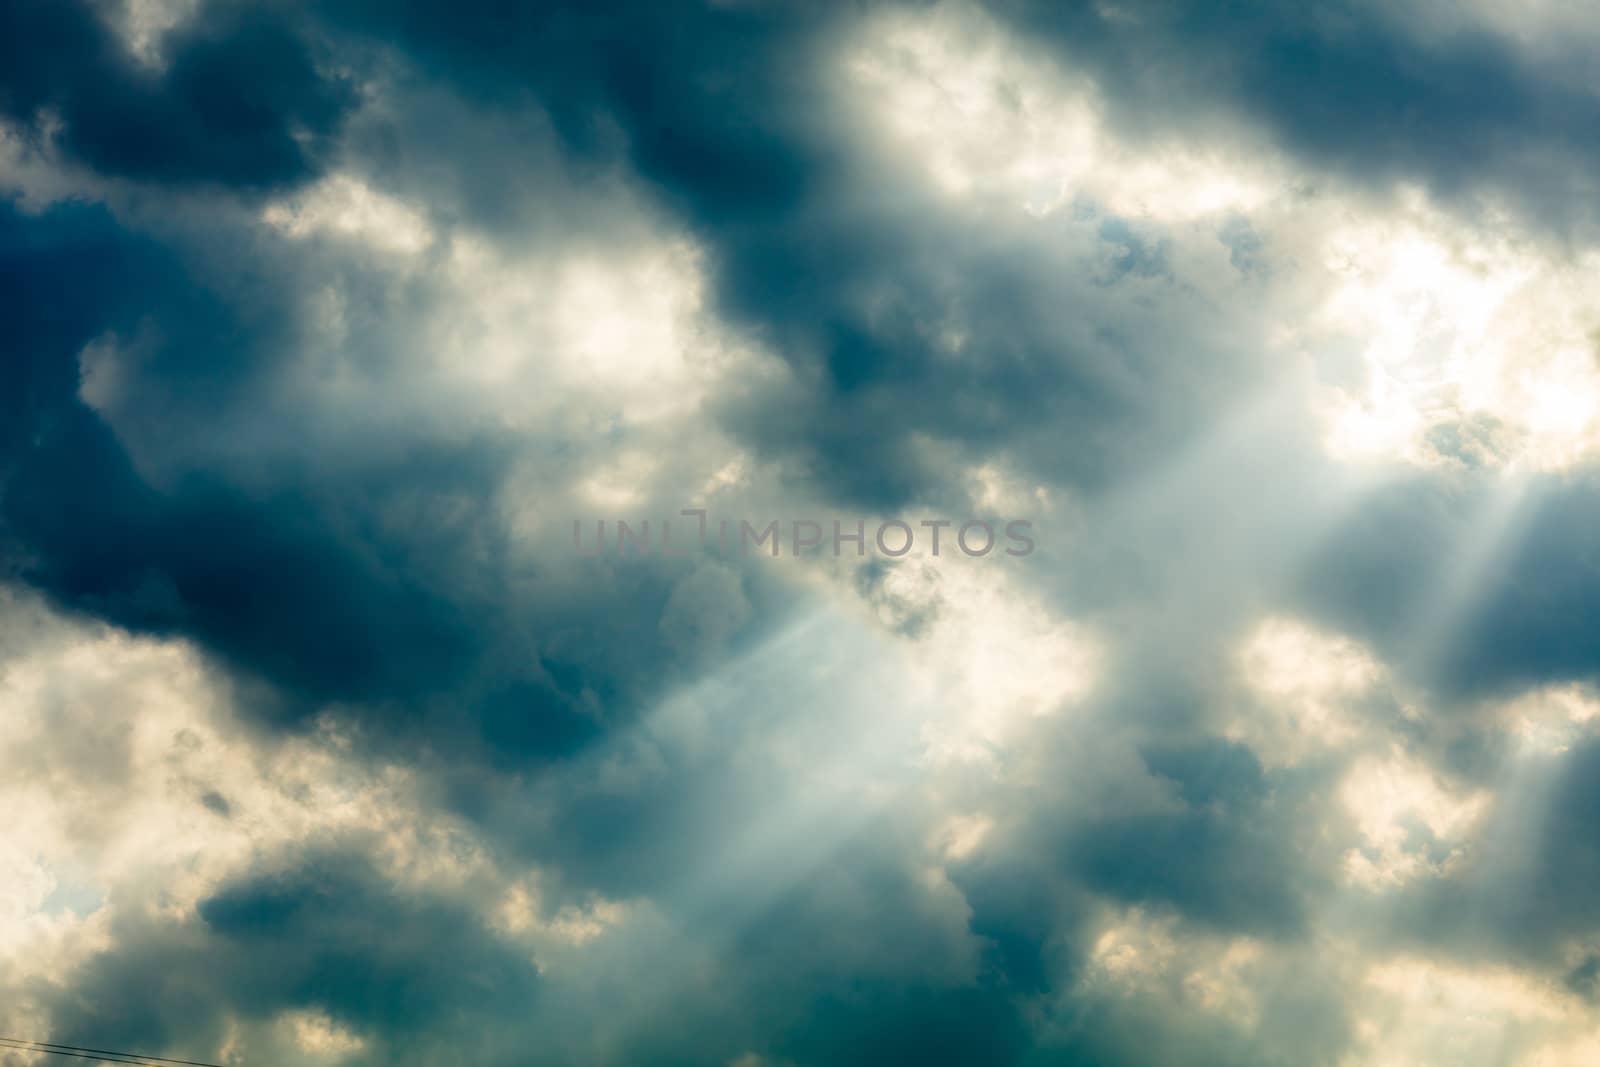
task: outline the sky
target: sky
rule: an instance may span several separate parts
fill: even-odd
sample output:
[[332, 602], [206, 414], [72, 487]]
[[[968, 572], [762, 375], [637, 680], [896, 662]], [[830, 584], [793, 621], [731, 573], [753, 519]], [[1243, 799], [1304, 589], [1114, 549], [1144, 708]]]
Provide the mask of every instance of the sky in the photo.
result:
[[[1578, 1067], [1600, 1062], [1600, 581], [1600, 23], [1560, 0], [1255, 0], [500, 2], [479, 0], [0, 0], [0, 855], [0, 1036], [246, 1067], [971, 1064], [1066, 1067]], [[0, 1041], [3, 1067], [61, 1060]]]

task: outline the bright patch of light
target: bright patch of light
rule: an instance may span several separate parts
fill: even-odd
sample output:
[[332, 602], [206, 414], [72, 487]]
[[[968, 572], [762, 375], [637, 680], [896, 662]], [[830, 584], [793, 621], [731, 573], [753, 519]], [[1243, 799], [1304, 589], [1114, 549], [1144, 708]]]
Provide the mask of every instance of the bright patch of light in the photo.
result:
[[106, 7], [110, 25], [122, 38], [131, 55], [146, 66], [159, 66], [162, 62], [161, 46], [165, 37], [192, 19], [201, 8], [203, 0], [122, 0]]
[[279, 1025], [285, 1029], [294, 1047], [319, 1057], [336, 1058], [362, 1050], [367, 1044], [360, 1036], [337, 1023], [324, 1012], [312, 1010], [300, 1010], [286, 1013], [279, 1018]]
[[[1341, 340], [1359, 345], [1366, 382], [1329, 388], [1322, 401], [1329, 448], [1341, 458], [1394, 459], [1428, 466], [1452, 459], [1530, 469], [1560, 469], [1585, 459], [1600, 443], [1596, 420], [1600, 395], [1595, 336], [1600, 310], [1586, 285], [1600, 259], [1593, 254], [1565, 263], [1556, 253], [1506, 238], [1502, 227], [1470, 228], [1447, 220], [1414, 199], [1398, 217], [1363, 219], [1331, 230], [1324, 247], [1329, 288], [1310, 329], [1312, 349]], [[1481, 439], [1441, 450], [1437, 434], [1452, 429], [1469, 431]]]
[[1418, 959], [1403, 958], [1380, 962], [1367, 969], [1363, 993], [1355, 999], [1357, 1049], [1340, 1061], [1341, 1067], [1579, 1067], [1592, 1062], [1578, 1057], [1583, 1050], [1594, 1048], [1598, 1035], [1588, 1004], [1568, 991], [1505, 969], [1475, 969]]
[[1000, 560], [964, 558], [949, 544], [939, 559], [908, 560], [889, 570], [881, 590], [898, 617], [911, 610], [927, 621], [915, 634], [907, 651], [914, 668], [908, 682], [924, 695], [928, 706], [943, 709], [924, 724], [923, 733], [929, 757], [936, 762], [987, 761], [1004, 748], [1028, 722], [1059, 712], [1087, 695], [1097, 679], [1101, 652], [1093, 638], [1074, 622], [1056, 617], [1024, 588]]
[[935, 835], [934, 850], [947, 861], [958, 861], [968, 858], [978, 851], [993, 829], [993, 822], [988, 816], [969, 814], [949, 816], [941, 825]]
[[566, 401], [618, 412], [629, 423], [691, 413], [730, 354], [704, 312], [704, 272], [696, 247], [668, 237], [629, 248], [522, 257], [469, 236], [454, 237], [443, 276], [450, 299], [422, 330], [430, 343], [432, 369], [453, 391], [465, 391], [512, 422], [521, 423]]
[[1524, 752], [1550, 754], [1565, 752], [1589, 734], [1594, 723], [1600, 719], [1600, 696], [1587, 686], [1573, 685], [1544, 687], [1518, 698], [1503, 708], [1501, 714], [1508, 728], [1519, 740]]
[[[1490, 797], [1482, 791], [1463, 793], [1446, 788], [1429, 769], [1395, 751], [1384, 757], [1362, 759], [1349, 771], [1338, 793], [1362, 837], [1362, 846], [1346, 855], [1345, 872], [1352, 882], [1372, 891], [1396, 887], [1418, 877], [1444, 873], [1459, 853], [1458, 849], [1489, 808]], [[1433, 858], [1434, 848], [1414, 843], [1413, 826], [1423, 826], [1447, 851], [1443, 860]]]
[[292, 238], [304, 239], [314, 236], [331, 236], [361, 243], [379, 251], [404, 256], [414, 256], [425, 250], [433, 240], [432, 230], [424, 216], [414, 208], [377, 190], [353, 175], [336, 174], [289, 198], [271, 203], [262, 210], [262, 222]]
[[494, 926], [504, 935], [526, 939], [538, 943], [554, 941], [576, 946], [590, 942], [626, 921], [633, 909], [629, 904], [596, 896], [581, 904], [566, 904], [552, 911], [543, 904], [537, 879], [528, 878], [513, 883], [493, 912]]
[[1254, 1026], [1260, 1017], [1255, 973], [1265, 956], [1263, 944], [1247, 936], [1231, 938], [1186, 929], [1172, 916], [1157, 917], [1135, 907], [1115, 916], [1101, 931], [1090, 952], [1084, 982], [1090, 988], [1102, 988], [1122, 996], [1157, 996], [1171, 999], [1189, 1008], [1245, 1026]]
[[1265, 200], [1271, 187], [1261, 174], [1248, 174], [1228, 160], [1230, 154], [1182, 143], [1142, 144], [1123, 139], [1105, 120], [1103, 104], [1091, 82], [1062, 74], [979, 12], [951, 5], [930, 13], [880, 15], [848, 56], [844, 66], [850, 84], [900, 158], [911, 158], [936, 188], [955, 199], [996, 201], [1039, 215], [1085, 198], [1122, 217], [1183, 221], [1251, 207]]
[[1265, 764], [1290, 765], [1349, 743], [1361, 731], [1355, 709], [1387, 677], [1384, 669], [1367, 649], [1343, 636], [1327, 633], [1292, 618], [1270, 618], [1259, 625], [1247, 637], [1238, 654], [1238, 668], [1247, 687], [1256, 696], [1259, 707], [1240, 710], [1226, 727], [1227, 735], [1249, 746]]

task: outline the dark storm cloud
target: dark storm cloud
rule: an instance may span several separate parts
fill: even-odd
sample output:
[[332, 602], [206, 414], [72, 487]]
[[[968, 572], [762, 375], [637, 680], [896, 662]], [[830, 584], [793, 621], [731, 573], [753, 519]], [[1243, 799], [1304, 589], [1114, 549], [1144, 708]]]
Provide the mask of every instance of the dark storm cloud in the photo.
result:
[[[892, 825], [874, 823], [836, 848], [774, 895], [755, 885], [749, 898], [728, 898], [728, 909], [703, 914], [696, 933], [718, 947], [704, 974], [681, 974], [668, 998], [671, 1009], [633, 1024], [622, 1018], [617, 1028], [628, 1037], [626, 1063], [733, 1062], [742, 1051], [759, 1053], [778, 1063], [877, 1063], [904, 1060], [927, 1064], [1019, 1063], [1030, 1047], [1024, 1006], [1001, 974], [973, 955], [982, 946], [967, 934], [961, 913], [931, 892], [906, 863]], [[641, 961], [645, 978], [658, 966], [676, 969], [684, 955]]]
[[1026, 1028], [1015, 1003], [1001, 991], [987, 988], [946, 990], [900, 985], [878, 988], [869, 986], [820, 997], [813, 1004], [809, 1029], [780, 1045], [796, 1062], [865, 1065], [899, 1061], [951, 1066], [972, 1063], [1007, 1064], [1023, 1062], [1030, 1046]]
[[59, 142], [71, 157], [101, 174], [159, 183], [209, 183], [246, 189], [265, 189], [302, 180], [314, 172], [313, 154], [333, 131], [354, 97], [349, 87], [320, 70], [311, 44], [294, 25], [287, 7], [224, 3], [208, 6], [204, 16], [177, 29], [162, 43], [166, 63], [156, 70], [139, 63], [100, 13], [108, 7], [83, 0], [18, 0], [0, 9], [0, 110], [26, 126], [46, 114], [63, 124]]
[[1140, 754], [1151, 774], [1175, 785], [1184, 805], [1178, 811], [1108, 818], [1073, 835], [1067, 849], [1071, 866], [1091, 887], [1121, 900], [1167, 902], [1194, 918], [1228, 928], [1275, 936], [1294, 935], [1304, 929], [1303, 903], [1298, 895], [1302, 861], [1292, 843], [1297, 827], [1273, 810], [1268, 783], [1250, 750], [1214, 738], [1187, 745], [1153, 743]]
[[1600, 105], [1583, 84], [1584, 59], [1573, 45], [1536, 53], [1486, 29], [1465, 25], [1429, 32], [1402, 21], [1384, 5], [1344, 0], [1310, 4], [1289, 2], [1069, 3], [1000, 0], [993, 7], [1017, 28], [1094, 74], [1120, 122], [1134, 129], [1250, 120], [1309, 163], [1364, 184], [1416, 180], [1448, 198], [1480, 192], [1496, 192], [1552, 225], [1593, 224], [1594, 129], [1600, 122]]
[[1047, 978], [1043, 963], [1015, 936], [1052, 897], [1106, 900], [1176, 914], [1205, 928], [1293, 942], [1306, 935], [1306, 915], [1316, 895], [1328, 889], [1331, 873], [1325, 858], [1303, 848], [1305, 784], [1283, 775], [1267, 776], [1249, 750], [1233, 743], [1159, 724], [1160, 713], [1113, 700], [1109, 709], [1066, 726], [1040, 731], [1032, 740], [1038, 765], [1063, 780], [1051, 789], [1013, 797], [1006, 807], [1016, 850], [957, 867], [956, 881], [971, 888], [975, 929], [995, 929], [1020, 981], [1049, 985], [1070, 976], [1070, 971]]
[[[679, 650], [660, 622], [690, 561], [565, 564], [560, 584], [507, 560], [489, 501], [505, 473], [507, 443], [492, 436], [445, 442], [403, 434], [359, 463], [286, 464], [265, 487], [232, 483], [224, 448], [202, 444], [170, 484], [151, 485], [102, 418], [79, 399], [79, 350], [104, 334], [158, 337], [139, 372], [155, 425], [180, 425], [204, 412], [237, 411], [239, 428], [257, 413], [251, 390], [293, 340], [290, 282], [250, 289], [257, 310], [249, 315], [195, 282], [193, 262], [152, 240], [124, 232], [99, 208], [57, 208], [35, 218], [7, 210], [0, 219], [1, 298], [15, 348], [3, 367], [5, 403], [14, 409], [0, 461], [0, 507], [9, 571], [62, 603], [140, 632], [185, 636], [272, 689], [262, 711], [292, 721], [338, 701], [380, 736], [430, 737], [447, 751], [472, 752], [507, 768], [569, 754], [611, 726], [629, 720], [693, 653]], [[383, 525], [375, 517], [398, 510], [427, 517], [457, 498], [476, 502], [463, 519]]]
[[[78, 397], [78, 350], [102, 333], [153, 320], [176, 332], [164, 347], [182, 391], [207, 395], [205, 378], [243, 377], [262, 338], [251, 333], [190, 279], [178, 257], [150, 241], [122, 233], [99, 209], [69, 208], [31, 219], [8, 210], [4, 216], [5, 312], [18, 346], [5, 366], [9, 396], [22, 401], [4, 464], [4, 524], [17, 552], [10, 565], [63, 601], [134, 629], [185, 634], [316, 699], [382, 695], [397, 684], [423, 682], [462, 654], [462, 626], [448, 620], [448, 610], [332, 539], [303, 499], [266, 506], [215, 480], [200, 477], [169, 492], [146, 485], [109, 429]], [[385, 646], [397, 641], [410, 649], [399, 655]]]
[[515, 1062], [500, 1032], [484, 1033], [488, 1020], [519, 1018], [538, 1002], [540, 981], [533, 960], [489, 931], [480, 916], [464, 903], [424, 891], [398, 889], [364, 859], [360, 841], [348, 841], [326, 850], [289, 858], [281, 869], [263, 868], [222, 887], [198, 905], [198, 921], [189, 923], [126, 916], [115, 929], [115, 946], [85, 961], [63, 986], [43, 985], [31, 991], [50, 1007], [57, 1042], [102, 1047], [183, 1049], [198, 1057], [214, 1056], [229, 1022], [272, 1023], [285, 1010], [317, 1011], [370, 1042], [363, 1063], [435, 1062], [438, 1056], [461, 1057], [473, 1062]]
[[1600, 677], [1600, 654], [1588, 636], [1596, 625], [1600, 590], [1600, 497], [1592, 472], [1533, 477], [1519, 490], [1488, 471], [1412, 477], [1372, 495], [1351, 518], [1331, 531], [1326, 546], [1307, 563], [1300, 582], [1303, 600], [1314, 614], [1373, 642], [1394, 665], [1449, 700], [1508, 697], [1526, 687], [1558, 682], [1592, 682]]
[[1516, 761], [1514, 778], [1503, 785], [1485, 832], [1445, 879], [1410, 889], [1384, 911], [1380, 936], [1464, 960], [1513, 960], [1542, 972], [1549, 978], [1584, 985], [1584, 959], [1574, 962], [1573, 950], [1589, 944], [1600, 929], [1600, 909], [1591, 888], [1600, 872], [1600, 835], [1594, 827], [1600, 808], [1600, 743], [1590, 739], [1565, 752], [1524, 754]]
[[[1252, 994], [1269, 1003], [1266, 1026], [1244, 1026], [1150, 991], [1136, 993], [1098, 988], [1089, 979], [1098, 931], [1095, 921], [1108, 903], [1145, 915], [1174, 918], [1184, 929], [1216, 931], [1266, 941], [1291, 956], [1308, 948], [1306, 916], [1318, 893], [1327, 891], [1326, 872], [1312, 872], [1298, 841], [1308, 825], [1302, 812], [1279, 814], [1275, 806], [1299, 807], [1298, 786], [1280, 781], [1250, 804], [1176, 807], [1160, 813], [1072, 817], [1064, 796], [1019, 798], [1011, 810], [1023, 820], [1005, 846], [986, 849], [984, 857], [953, 865], [952, 876], [972, 909], [971, 929], [988, 943], [994, 972], [1015, 1004], [1027, 1005], [1035, 1020], [1022, 1062], [1087, 1062], [1134, 1066], [1153, 1062], [1270, 1064], [1335, 1063], [1353, 1039], [1339, 979], [1301, 965], [1279, 988], [1252, 988]], [[1076, 804], [1138, 807], [1138, 772], [1072, 798]], [[1201, 947], [1197, 969], [1204, 974], [1217, 966], [1217, 950]], [[1129, 952], [1136, 967], [1144, 958]]]
[[[332, 701], [346, 703], [380, 734], [397, 728], [469, 749], [506, 768], [568, 754], [638, 710], [688, 656], [657, 626], [688, 566], [652, 561], [622, 566], [561, 564], [563, 583], [508, 561], [492, 498], [506, 477], [510, 443], [491, 432], [435, 438], [376, 403], [336, 429], [268, 401], [271, 380], [312, 341], [300, 316], [307, 294], [331, 280], [348, 298], [350, 319], [364, 326], [351, 359], [386, 359], [403, 343], [405, 311], [440, 298], [374, 281], [370, 268], [335, 264], [322, 279], [292, 252], [231, 229], [235, 222], [212, 216], [213, 235], [170, 225], [159, 237], [137, 235], [105, 211], [57, 207], [36, 218], [7, 208], [0, 229], [12, 356], [7, 361], [3, 507], [7, 568], [66, 604], [143, 632], [183, 635], [271, 686], [270, 714], [295, 720]], [[14, 58], [4, 102], [22, 120], [47, 107], [64, 123], [59, 144], [101, 172], [179, 188], [198, 182], [265, 190], [314, 175], [305, 149], [333, 130], [354, 97], [313, 60], [315, 28], [289, 9], [215, 5], [162, 39], [163, 67], [141, 68], [89, 5], [28, 3], [6, 9]], [[116, 413], [173, 473], [154, 485], [121, 438], [79, 398], [81, 349], [106, 337], [132, 351]], [[501, 187], [530, 180], [530, 160], [508, 151], [499, 167], [483, 156], [503, 146], [481, 139], [470, 144], [464, 173], [498, 174]], [[322, 453], [288, 461], [254, 455], [319, 432], [328, 436]], [[459, 154], [471, 124], [434, 129]], [[473, 505], [466, 519], [429, 521], [464, 499]], [[240, 485], [241, 452], [267, 471]], [[418, 516], [402, 530], [379, 518], [399, 512]], [[596, 579], [586, 595], [575, 595], [578, 573]], [[379, 128], [369, 151], [395, 148]], [[486, 182], [467, 182], [475, 205]]]

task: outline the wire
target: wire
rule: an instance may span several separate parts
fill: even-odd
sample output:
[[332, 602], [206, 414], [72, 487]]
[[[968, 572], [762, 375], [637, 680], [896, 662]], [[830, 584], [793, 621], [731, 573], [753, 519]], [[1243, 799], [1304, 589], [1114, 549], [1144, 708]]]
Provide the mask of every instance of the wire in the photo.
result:
[[92, 1060], [97, 1062], [142, 1065], [142, 1067], [164, 1067], [156, 1061], [119, 1057], [114, 1059], [104, 1055], [99, 1055], [49, 1048], [39, 1044], [21, 1043], [13, 1043], [7, 1039], [0, 1039], [0, 1049], [26, 1051], [38, 1054], [47, 1054]]
[[0, 1049], [26, 1051], [37, 1054], [49, 1054], [91, 1060], [104, 1063], [118, 1063], [138, 1065], [145, 1067], [162, 1067], [155, 1061], [116, 1058], [112, 1059], [102, 1056], [46, 1048], [41, 1046], [0, 1042]]
[[223, 1067], [217, 1064], [136, 1053], [122, 1052], [7, 1037], [0, 1037], [0, 1047], [92, 1060], [105, 1063], [126, 1063], [157, 1067], [164, 1065], [184, 1065], [188, 1067]]

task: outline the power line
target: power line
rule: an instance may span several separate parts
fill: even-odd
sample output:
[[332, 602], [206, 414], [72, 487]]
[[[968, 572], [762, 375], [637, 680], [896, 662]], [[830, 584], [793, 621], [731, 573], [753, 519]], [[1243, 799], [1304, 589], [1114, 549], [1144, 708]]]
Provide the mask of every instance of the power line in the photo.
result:
[[144, 1067], [162, 1067], [155, 1061], [119, 1058], [113, 1059], [105, 1056], [51, 1049], [38, 1045], [14, 1044], [0, 1040], [0, 1049], [27, 1051], [38, 1054], [48, 1054], [90, 1060], [103, 1063], [118, 1063], [136, 1065]]
[[104, 1063], [118, 1063], [138, 1065], [142, 1067], [163, 1067], [157, 1061], [120, 1057], [112, 1058], [108, 1055], [91, 1054], [51, 1048], [37, 1044], [18, 1042], [14, 1043], [7, 1039], [0, 1039], [0, 1049], [5, 1049], [31, 1052], [37, 1054], [46, 1054], [91, 1060]]
[[217, 1064], [136, 1053], [122, 1052], [7, 1037], [0, 1037], [0, 1047], [89, 1060], [106, 1063], [123, 1063], [141, 1065], [145, 1067], [164, 1067], [168, 1065], [183, 1065], [187, 1067], [224, 1067]]

